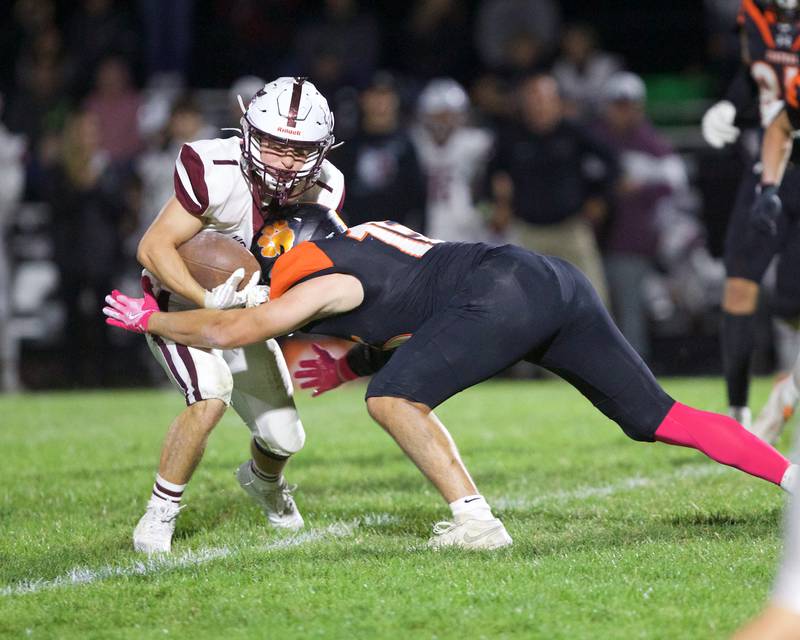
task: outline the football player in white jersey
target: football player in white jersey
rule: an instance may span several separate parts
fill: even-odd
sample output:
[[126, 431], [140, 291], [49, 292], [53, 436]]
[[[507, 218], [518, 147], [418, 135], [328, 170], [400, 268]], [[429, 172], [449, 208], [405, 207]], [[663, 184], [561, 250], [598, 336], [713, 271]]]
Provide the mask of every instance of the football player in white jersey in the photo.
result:
[[[325, 159], [334, 142], [334, 120], [325, 98], [304, 78], [282, 77], [265, 85], [243, 109], [241, 137], [195, 141], [183, 145], [175, 164], [174, 179], [175, 192], [140, 240], [137, 256], [144, 268], [143, 285], [152, 287], [162, 308], [173, 310], [201, 307], [221, 309], [258, 303], [266, 299], [266, 289], [254, 280], [237, 292], [243, 274], [235, 272], [227, 282], [208, 292], [190, 275], [176, 248], [205, 228], [230, 236], [250, 249], [260, 230], [283, 205], [301, 202], [317, 203], [339, 210], [344, 197], [343, 174]], [[292, 383], [280, 349], [274, 340], [244, 348], [224, 351], [192, 348], [162, 338], [147, 336], [149, 348], [184, 397], [188, 407], [172, 422], [163, 444], [158, 472], [150, 501], [133, 534], [134, 548], [145, 553], [169, 552], [183, 491], [201, 458], [210, 433], [230, 404], [252, 431], [251, 456], [235, 473], [240, 484], [262, 509], [272, 527], [288, 529], [301, 529], [303, 521], [282, 472], [288, 458], [303, 447], [305, 434], [294, 403]]]
[[473, 191], [476, 183], [486, 166], [493, 139], [488, 131], [468, 126], [469, 97], [459, 83], [449, 77], [431, 80], [420, 94], [417, 111], [418, 123], [412, 130], [412, 137], [420, 163], [428, 180], [425, 235], [443, 240], [474, 242], [485, 238], [484, 224], [474, 202]]

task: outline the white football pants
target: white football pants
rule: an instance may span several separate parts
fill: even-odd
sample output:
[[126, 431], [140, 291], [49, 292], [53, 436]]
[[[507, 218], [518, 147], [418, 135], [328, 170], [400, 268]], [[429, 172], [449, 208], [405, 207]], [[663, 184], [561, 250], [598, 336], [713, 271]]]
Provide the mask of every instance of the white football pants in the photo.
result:
[[249, 428], [260, 446], [281, 457], [288, 457], [303, 448], [305, 440], [305, 433], [293, 400], [293, 387], [286, 362], [276, 341], [272, 340], [231, 350], [208, 350], [185, 346], [165, 338], [145, 334], [151, 351], [170, 379], [181, 391], [188, 406], [205, 399], [219, 399], [232, 406]]

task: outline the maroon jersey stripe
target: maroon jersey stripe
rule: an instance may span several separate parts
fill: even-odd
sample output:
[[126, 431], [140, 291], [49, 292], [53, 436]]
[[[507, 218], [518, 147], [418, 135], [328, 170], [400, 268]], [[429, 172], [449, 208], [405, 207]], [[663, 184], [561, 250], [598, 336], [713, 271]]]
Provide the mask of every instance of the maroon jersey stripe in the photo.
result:
[[199, 388], [197, 371], [189, 350], [185, 345], [176, 344], [177, 350], [180, 357], [189, 374], [193, 395], [196, 402], [204, 399], [201, 394]]
[[346, 190], [344, 186], [342, 188], [342, 193], [340, 201], [336, 209], [337, 212], [341, 212], [345, 201], [345, 198]]
[[298, 79], [295, 83], [293, 88], [287, 121], [287, 126], [292, 128], [296, 126], [296, 122], [302, 91], [303, 79]]
[[174, 185], [176, 197], [182, 206], [189, 212], [200, 217], [206, 210], [209, 204], [208, 191], [205, 179], [203, 163], [196, 151], [190, 145], [184, 144], [181, 149], [179, 158], [187, 174], [192, 190], [197, 201], [187, 192], [179, 175], [177, 168], [174, 173]]
[[183, 392], [187, 406], [190, 405], [189, 392], [185, 382], [179, 374], [167, 346], [163, 340], [157, 336], [152, 337], [159, 348], [166, 363], [175, 380], [181, 388]]

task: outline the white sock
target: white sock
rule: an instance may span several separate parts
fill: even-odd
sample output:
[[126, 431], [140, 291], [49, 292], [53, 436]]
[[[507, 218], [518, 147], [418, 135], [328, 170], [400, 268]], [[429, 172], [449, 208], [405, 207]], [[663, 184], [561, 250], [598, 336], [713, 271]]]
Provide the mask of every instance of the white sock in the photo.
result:
[[752, 421], [751, 412], [749, 407], [730, 406], [728, 412], [728, 416], [736, 420], [747, 429], [750, 430]]
[[793, 375], [789, 375], [786, 380], [781, 390], [781, 400], [783, 405], [793, 407], [797, 404], [799, 395], [796, 383]]
[[153, 496], [161, 500], [167, 501], [175, 503], [180, 503], [186, 484], [176, 484], [166, 480], [157, 473], [153, 489]]
[[798, 474], [798, 470], [800, 467], [796, 464], [791, 464], [787, 469], [784, 474], [780, 484], [781, 488], [793, 495], [798, 493], [798, 489], [797, 484], [800, 477]]
[[488, 503], [482, 495], [476, 494], [465, 496], [453, 502], [449, 503], [454, 521], [457, 523], [472, 519], [477, 520], [490, 520], [494, 518]]

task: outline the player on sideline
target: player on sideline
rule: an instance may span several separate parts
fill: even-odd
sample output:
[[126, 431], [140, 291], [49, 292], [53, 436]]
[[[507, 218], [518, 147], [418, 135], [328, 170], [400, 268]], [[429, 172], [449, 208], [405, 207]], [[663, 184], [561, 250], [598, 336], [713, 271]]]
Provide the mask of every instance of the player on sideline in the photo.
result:
[[[236, 289], [243, 276], [235, 272], [227, 282], [208, 292], [193, 279], [175, 248], [205, 228], [234, 238], [257, 254], [275, 249], [269, 223], [283, 205], [298, 202], [316, 202], [332, 208], [340, 207], [344, 196], [343, 175], [325, 158], [334, 141], [334, 121], [325, 98], [306, 79], [283, 77], [265, 85], [250, 101], [241, 118], [242, 136], [185, 143], [174, 166], [175, 195], [165, 205], [140, 242], [137, 257], [145, 268], [143, 282], [149, 282], [163, 311], [199, 308], [223, 309], [257, 303], [266, 290], [251, 281], [241, 292]], [[145, 552], [169, 552], [182, 494], [202, 456], [209, 435], [230, 403], [252, 432], [251, 459], [243, 463], [236, 473], [239, 483], [264, 512], [271, 526], [296, 530], [304, 524], [282, 472], [288, 458], [302, 448], [306, 437], [293, 400], [293, 386], [283, 357], [275, 340], [259, 341], [244, 348], [223, 350], [198, 348], [164, 337], [146, 336], [152, 353], [184, 396], [187, 408], [173, 421], [165, 438], [151, 499], [133, 534], [134, 549]]]
[[[751, 214], [751, 221], [763, 242], [776, 244], [787, 241], [781, 236], [791, 224], [796, 232], [800, 227], [797, 210], [800, 206], [800, 192], [786, 188], [786, 180], [795, 180], [798, 174], [798, 168], [787, 168], [792, 154], [794, 137], [800, 132], [800, 76], [794, 74], [784, 87], [785, 99], [780, 111], [766, 129], [761, 148], [762, 173]], [[775, 442], [792, 413], [797, 402], [799, 388], [794, 376], [789, 375], [774, 388], [757, 421], [762, 426], [755, 433], [769, 442]], [[781, 263], [786, 263], [787, 279], [797, 287], [800, 281], [794, 272], [789, 273], [789, 268], [797, 266], [798, 259], [789, 260], [785, 253]], [[800, 251], [800, 234], [794, 233], [790, 242]], [[792, 310], [796, 318], [800, 314], [800, 299]]]
[[[794, 203], [778, 221], [776, 234], [760, 234], [756, 216], [751, 215], [760, 168], [756, 157], [746, 170], [740, 185], [725, 240], [725, 262], [727, 277], [722, 304], [723, 318], [721, 330], [723, 361], [729, 404], [729, 414], [761, 437], [769, 439], [774, 426], [768, 416], [760, 416], [752, 425], [748, 403], [751, 357], [755, 340], [755, 315], [762, 277], [774, 256], [780, 254], [775, 291], [771, 306], [777, 318], [792, 321], [800, 310], [800, 286], [794, 272], [794, 266], [800, 258], [800, 171], [791, 171], [783, 191]], [[750, 119], [766, 128], [782, 106], [785, 80], [796, 74], [800, 59], [797, 49], [800, 33], [796, 0], [770, 0], [760, 4], [755, 0], [743, 0], [739, 14], [742, 57], [743, 65], [730, 87], [726, 98], [712, 106], [703, 117], [703, 134], [708, 143], [717, 148], [734, 142], [740, 134], [738, 126]], [[781, 404], [789, 418], [799, 395], [789, 379], [776, 385], [771, 402]]]
[[509, 245], [494, 247], [480, 243], [451, 243], [432, 240], [393, 222], [371, 222], [349, 229], [346, 233], [297, 245], [277, 260], [271, 273], [271, 301], [255, 308], [225, 311], [203, 310], [180, 313], [160, 313], [152, 295], [132, 300], [116, 291], [106, 297], [108, 324], [211, 348], [230, 348], [299, 330], [351, 339], [387, 349], [404, 341], [367, 387], [367, 407], [372, 417], [383, 426], [449, 503], [455, 522], [436, 525], [430, 545], [489, 549], [511, 544], [511, 539], [478, 490], [462, 462], [452, 438], [432, 410], [454, 394], [488, 378], [522, 359], [542, 365], [574, 385], [631, 438], [697, 448], [711, 458], [791, 490], [798, 468], [729, 417], [697, 410], [674, 401], [658, 384], [650, 371], [617, 329], [586, 277], [569, 263]]

